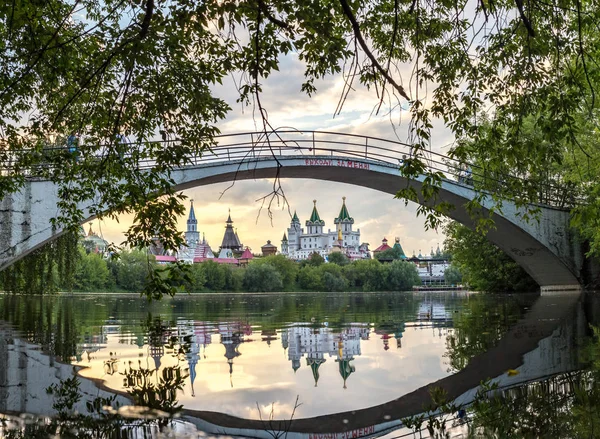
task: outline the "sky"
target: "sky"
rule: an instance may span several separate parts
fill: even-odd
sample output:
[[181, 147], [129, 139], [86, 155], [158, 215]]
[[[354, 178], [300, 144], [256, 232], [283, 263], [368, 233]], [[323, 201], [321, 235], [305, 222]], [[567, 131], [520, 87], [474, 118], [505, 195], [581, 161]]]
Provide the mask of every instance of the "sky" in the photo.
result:
[[[425, 230], [423, 218], [417, 217], [415, 204], [396, 199], [391, 195], [365, 188], [344, 184], [305, 179], [290, 179], [281, 181], [290, 206], [274, 206], [271, 219], [258, 200], [270, 192], [272, 184], [270, 180], [239, 181], [226, 191], [229, 184], [217, 184], [189, 189], [182, 193], [193, 200], [199, 231], [205, 235], [213, 250], [218, 251], [229, 210], [242, 243], [257, 254], [268, 239], [280, 248], [282, 235], [288, 226], [295, 209], [303, 226], [311, 214], [314, 198], [321, 217], [325, 222], [324, 230], [335, 229], [333, 219], [338, 215], [344, 195], [349, 212], [355, 221], [354, 228], [361, 230], [361, 241], [369, 243], [372, 250], [380, 245], [383, 238], [393, 241], [397, 236], [406, 254], [428, 253], [443, 243], [444, 237], [441, 230]], [[392, 113], [385, 104], [377, 116], [374, 111], [379, 102], [376, 94], [357, 84], [348, 96], [340, 114], [334, 116], [344, 85], [343, 78], [339, 76], [326, 78], [317, 83], [318, 92], [310, 98], [300, 91], [303, 78], [303, 66], [294, 54], [281, 59], [280, 71], [262, 82], [263, 90], [261, 101], [268, 114], [268, 120], [273, 128], [286, 127], [309, 130], [324, 130], [378, 137], [393, 140], [407, 141], [410, 116], [408, 112], [397, 107]], [[223, 134], [260, 130], [263, 122], [254, 114], [253, 107], [236, 103], [237, 93], [235, 85], [237, 78], [231, 78], [214, 92], [229, 103], [232, 109], [227, 118], [217, 125]], [[124, 239], [124, 233], [131, 223], [131, 218], [123, 216], [119, 221], [92, 221], [92, 228], [108, 241], [120, 244]], [[439, 121], [434, 121], [431, 144], [434, 151], [446, 152], [444, 147], [453, 140], [451, 132]], [[179, 219], [179, 230], [185, 231], [187, 213]]]

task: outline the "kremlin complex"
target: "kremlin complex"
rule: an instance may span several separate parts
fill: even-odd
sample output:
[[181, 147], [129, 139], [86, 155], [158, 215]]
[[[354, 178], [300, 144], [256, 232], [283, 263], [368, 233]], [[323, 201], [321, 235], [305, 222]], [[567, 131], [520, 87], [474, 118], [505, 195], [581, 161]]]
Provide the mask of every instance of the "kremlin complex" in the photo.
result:
[[[301, 221], [295, 210], [289, 227], [283, 234], [280, 250], [269, 241], [261, 247], [261, 254], [253, 254], [249, 247], [243, 245], [234, 226], [230, 212], [225, 223], [225, 230], [218, 250], [210, 246], [204, 234], [200, 233], [192, 199], [190, 205], [185, 234], [185, 244], [175, 253], [167, 253], [162, 246], [159, 238], [155, 239], [154, 243], [149, 250], [155, 256], [157, 264], [165, 264], [179, 261], [192, 264], [210, 261], [220, 264], [246, 266], [254, 257], [280, 254], [291, 260], [300, 261], [309, 259], [313, 254], [319, 254], [326, 262], [333, 253], [341, 253], [351, 261], [371, 259], [371, 254], [382, 263], [390, 263], [395, 259], [408, 260], [416, 265], [419, 277], [424, 284], [443, 284], [445, 276], [445, 270], [451, 265], [438, 246], [435, 252], [432, 247], [430, 255], [422, 255], [420, 249], [418, 256], [414, 253], [409, 257], [404, 253], [398, 237], [393, 244], [389, 246], [387, 238], [383, 238], [381, 245], [371, 252], [368, 243], [361, 242], [361, 229], [354, 230], [354, 218], [350, 216], [346, 201], [346, 197], [342, 197], [342, 204], [338, 215], [332, 220], [334, 228], [325, 230], [326, 222], [321, 218], [317, 208], [317, 201], [313, 199], [313, 205], [311, 214], [302, 227]], [[88, 234], [82, 237], [84, 247], [90, 251], [103, 253], [108, 243], [91, 230], [91, 225]]]
[[[332, 221], [336, 229], [324, 231], [325, 223], [321, 218], [318, 212], [315, 199], [310, 217], [305, 223], [306, 229], [303, 228], [296, 212], [294, 214], [290, 226], [284, 234], [281, 243], [281, 254], [293, 260], [300, 260], [307, 259], [315, 252], [327, 260], [329, 254], [338, 252], [345, 254], [350, 260], [371, 259], [368, 243], [360, 243], [360, 229], [353, 230], [354, 219], [350, 216], [344, 196], [339, 215]], [[246, 265], [254, 256], [248, 247], [244, 247], [233, 224], [230, 212], [226, 221], [224, 234], [218, 251], [213, 250], [209, 244], [204, 234], [200, 235], [192, 199], [190, 206], [185, 235], [186, 245], [182, 246], [176, 254], [166, 254], [157, 238], [150, 251], [155, 255], [157, 263], [166, 263], [180, 261], [191, 263], [199, 263], [209, 260], [225, 264]], [[266, 256], [279, 253], [277, 247], [268, 241], [261, 248], [262, 255]]]

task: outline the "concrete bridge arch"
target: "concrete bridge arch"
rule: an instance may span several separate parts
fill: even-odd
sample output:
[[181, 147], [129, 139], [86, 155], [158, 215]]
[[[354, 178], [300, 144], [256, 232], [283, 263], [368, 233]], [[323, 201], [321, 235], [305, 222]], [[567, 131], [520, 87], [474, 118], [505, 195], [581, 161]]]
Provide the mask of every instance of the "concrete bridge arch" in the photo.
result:
[[[223, 150], [215, 149], [214, 154], [204, 157], [195, 164], [174, 170], [172, 176], [178, 190], [216, 183], [265, 178], [297, 178], [325, 180], [360, 186], [394, 195], [400, 188], [412, 185], [419, 194], [423, 178], [409, 180], [399, 174], [397, 159], [384, 161], [379, 157], [371, 158], [365, 150], [364, 157], [353, 153], [349, 155], [342, 150], [328, 149], [326, 155], [320, 149], [301, 147], [286, 150], [287, 154], [274, 154], [270, 147], [270, 154], [254, 156], [244, 154], [243, 158], [232, 157], [228, 148], [226, 157]], [[528, 223], [521, 218], [515, 205], [505, 202], [502, 213], [494, 216], [496, 228], [488, 233], [488, 239], [505, 251], [535, 279], [543, 290], [580, 289], [583, 257], [579, 243], [569, 228], [569, 212], [564, 210], [542, 206], [540, 220]], [[21, 191], [0, 201], [0, 222], [2, 229], [0, 236], [0, 269], [4, 268], [57, 236], [61, 231], [53, 231], [49, 219], [58, 216], [57, 203], [57, 186], [48, 181], [30, 180]], [[477, 195], [474, 188], [445, 178], [440, 189], [439, 200], [451, 203], [455, 208], [449, 216], [460, 223], [470, 226], [474, 224], [464, 204]], [[81, 206], [85, 212], [88, 206]]]

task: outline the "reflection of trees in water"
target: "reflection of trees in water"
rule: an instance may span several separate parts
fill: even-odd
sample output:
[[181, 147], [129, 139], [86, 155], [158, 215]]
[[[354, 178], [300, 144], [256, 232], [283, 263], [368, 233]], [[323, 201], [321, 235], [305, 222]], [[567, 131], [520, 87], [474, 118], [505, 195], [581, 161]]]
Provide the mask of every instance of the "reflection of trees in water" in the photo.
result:
[[172, 415], [182, 409], [182, 405], [178, 405], [177, 392], [183, 390], [185, 379], [189, 376], [188, 369], [182, 369], [180, 365], [164, 367], [160, 370], [147, 368], [143, 367], [140, 360], [137, 367], [133, 367], [132, 362], [128, 363], [123, 373], [124, 377], [123, 385], [127, 392], [133, 399], [135, 404], [163, 411]]
[[[593, 328], [593, 337], [584, 341], [581, 359], [586, 366], [580, 371], [558, 374], [549, 378], [502, 389], [489, 382], [482, 384], [473, 402], [462, 408], [448, 405], [451, 409], [429, 416], [423, 415], [405, 420], [405, 424], [415, 429], [415, 433], [426, 432], [433, 437], [444, 437], [450, 430], [452, 438], [462, 432], [462, 437], [519, 439], [526, 438], [551, 438], [555, 439], [570, 438], [600, 438], [600, 329]], [[439, 409], [440, 405], [435, 406], [431, 409]]]
[[532, 304], [533, 296], [522, 296], [518, 297], [512, 296], [505, 297], [494, 295], [477, 294], [469, 297], [464, 308], [453, 317], [453, 332], [447, 336], [446, 341], [447, 352], [445, 356], [449, 358], [449, 371], [461, 371], [474, 356], [485, 352], [497, 344], [510, 327], [516, 323], [523, 315], [527, 306]]

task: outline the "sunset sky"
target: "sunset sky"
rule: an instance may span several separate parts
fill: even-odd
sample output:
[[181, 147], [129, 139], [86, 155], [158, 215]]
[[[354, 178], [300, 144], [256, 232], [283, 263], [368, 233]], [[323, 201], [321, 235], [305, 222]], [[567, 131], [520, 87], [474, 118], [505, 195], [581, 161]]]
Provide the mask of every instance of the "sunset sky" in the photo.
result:
[[[324, 130], [365, 135], [408, 142], [409, 113], [396, 107], [392, 112], [389, 104], [383, 106], [378, 116], [373, 113], [379, 102], [374, 90], [369, 91], [355, 84], [355, 90], [349, 94], [340, 115], [333, 116], [343, 89], [342, 76], [326, 78], [318, 83], [318, 93], [311, 98], [300, 92], [303, 76], [303, 66], [294, 55], [282, 59], [281, 70], [263, 82], [262, 104], [268, 112], [269, 121], [272, 127], [289, 127], [308, 130]], [[282, 180], [292, 214], [296, 210], [303, 226], [312, 211], [312, 200], [316, 199], [319, 212], [326, 224], [324, 229], [334, 229], [333, 219], [339, 213], [343, 196], [347, 196], [347, 208], [355, 221], [354, 228], [361, 228], [361, 241], [371, 243], [371, 249], [376, 248], [384, 237], [391, 241], [398, 236], [406, 254], [417, 252], [429, 253], [431, 248], [443, 243], [444, 235], [439, 231], [425, 231], [423, 219], [415, 217], [416, 206], [411, 203], [406, 207], [404, 201], [394, 199], [391, 195], [356, 186], [313, 180]], [[261, 203], [256, 201], [271, 191], [271, 183], [267, 180], [240, 181], [224, 193], [229, 184], [219, 184], [194, 188], [183, 192], [194, 201], [199, 231], [204, 234], [216, 252], [223, 237], [224, 225], [229, 209], [242, 243], [257, 253], [268, 239], [280, 248], [280, 240], [291, 219], [287, 209], [275, 208], [272, 223], [264, 209], [260, 212]], [[215, 91], [233, 107], [227, 118], [218, 125], [222, 133], [231, 133], [260, 130], [262, 123], [251, 107], [244, 107], [236, 101], [237, 93], [233, 78]], [[99, 224], [97, 220], [92, 222], [92, 228], [110, 242], [121, 243], [124, 239], [123, 233], [131, 223], [131, 218], [122, 217], [119, 222], [107, 221]], [[435, 124], [432, 135], [432, 149], [444, 153], [445, 147], [453, 140], [452, 135], [441, 122]], [[180, 230], [184, 232], [187, 215], [179, 219]]]

